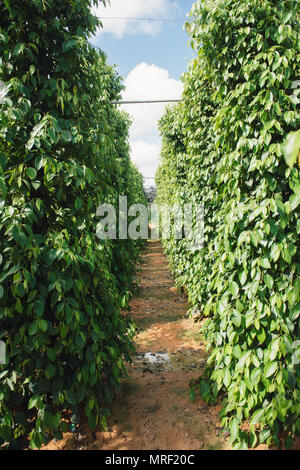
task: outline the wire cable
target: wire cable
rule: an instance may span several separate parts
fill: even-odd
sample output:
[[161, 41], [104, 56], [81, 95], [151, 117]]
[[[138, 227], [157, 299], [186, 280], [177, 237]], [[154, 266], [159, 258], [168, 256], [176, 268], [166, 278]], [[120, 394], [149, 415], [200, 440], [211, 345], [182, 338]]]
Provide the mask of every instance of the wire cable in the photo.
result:
[[141, 104], [158, 103], [164, 103], [175, 102], [179, 102], [183, 100], [179, 99], [165, 99], [163, 100], [144, 100], [126, 101], [113, 101], [110, 103], [115, 104]]
[[153, 18], [133, 17], [114, 17], [105, 16], [101, 17], [98, 17], [99, 20], [107, 19], [112, 20], [125, 20], [144, 21], [149, 21], [168, 22], [181, 22], [179, 23], [185, 22], [189, 22], [192, 20], [186, 19], [175, 19], [157, 18]]

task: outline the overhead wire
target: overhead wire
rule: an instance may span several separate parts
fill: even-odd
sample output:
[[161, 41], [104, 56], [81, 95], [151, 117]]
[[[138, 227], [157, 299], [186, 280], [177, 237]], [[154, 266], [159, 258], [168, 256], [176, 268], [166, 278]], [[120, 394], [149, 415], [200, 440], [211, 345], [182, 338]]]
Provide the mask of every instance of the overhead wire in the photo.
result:
[[145, 21], [149, 21], [168, 22], [181, 22], [179, 23], [185, 22], [189, 22], [192, 20], [186, 19], [174, 19], [158, 18], [154, 18], [134, 17], [114, 17], [105, 16], [101, 17], [98, 17], [99, 20], [107, 19], [112, 20], [126, 20]]
[[164, 99], [162, 100], [143, 100], [125, 101], [113, 101], [110, 103], [115, 104], [141, 104], [158, 103], [164, 103], [175, 102], [179, 102], [183, 100], [179, 99]]

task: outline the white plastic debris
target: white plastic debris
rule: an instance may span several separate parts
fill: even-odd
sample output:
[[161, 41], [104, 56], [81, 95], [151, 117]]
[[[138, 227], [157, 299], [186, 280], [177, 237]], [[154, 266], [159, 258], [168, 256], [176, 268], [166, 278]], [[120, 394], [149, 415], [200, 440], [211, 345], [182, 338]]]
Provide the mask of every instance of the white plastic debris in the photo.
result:
[[144, 359], [148, 360], [151, 363], [159, 363], [161, 364], [170, 361], [170, 358], [168, 354], [166, 353], [154, 353], [148, 352], [144, 354]]

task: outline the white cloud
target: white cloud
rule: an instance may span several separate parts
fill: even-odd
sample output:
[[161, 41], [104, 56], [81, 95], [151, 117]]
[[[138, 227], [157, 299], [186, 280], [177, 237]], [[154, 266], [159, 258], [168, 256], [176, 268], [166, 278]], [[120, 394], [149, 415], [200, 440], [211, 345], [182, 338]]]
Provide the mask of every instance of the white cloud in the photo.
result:
[[[133, 122], [130, 132], [131, 157], [145, 177], [150, 177], [154, 176], [159, 163], [160, 145], [157, 124], [164, 111], [166, 104], [154, 103], [149, 104], [135, 104], [121, 105], [121, 108], [125, 110], [131, 115]], [[150, 65], [146, 63], [140, 63], [128, 75], [124, 83], [126, 88], [123, 93], [122, 99], [127, 101], [144, 100], [180, 99], [183, 88], [182, 82], [171, 78], [168, 71], [155, 65]], [[146, 179], [145, 184], [152, 184], [153, 180]]]
[[[144, 63], [139, 63], [129, 74], [125, 80], [125, 90], [122, 97], [123, 100], [149, 100], [178, 99], [181, 97], [183, 86], [182, 82], [171, 78], [168, 71], [155, 65], [151, 65]], [[122, 105], [122, 108], [126, 110], [133, 118], [133, 122], [130, 133], [131, 139], [136, 139], [141, 137], [157, 135], [157, 124], [164, 111], [166, 104], [152, 103], [150, 104], [135, 104]]]
[[[107, 4], [106, 8], [102, 3], [97, 8], [93, 8], [93, 13], [100, 17], [110, 16], [111, 17], [131, 17], [135, 18], [148, 17], [154, 18], [173, 17], [174, 13], [178, 8], [177, 3], [171, 0], [111, 0], [111, 5]], [[114, 20], [102, 19], [103, 28], [99, 29], [96, 36], [105, 33], [110, 33], [121, 39], [126, 34], [141, 34], [153, 35], [158, 33], [162, 30], [163, 22], [143, 21], [137, 21], [122, 19]]]
[[[131, 157], [133, 162], [137, 164], [138, 168], [145, 177], [150, 177], [154, 176], [159, 162], [160, 146], [156, 144], [150, 143], [142, 139], [139, 139], [131, 142]], [[145, 183], [146, 185], [153, 184], [154, 180], [146, 178]]]

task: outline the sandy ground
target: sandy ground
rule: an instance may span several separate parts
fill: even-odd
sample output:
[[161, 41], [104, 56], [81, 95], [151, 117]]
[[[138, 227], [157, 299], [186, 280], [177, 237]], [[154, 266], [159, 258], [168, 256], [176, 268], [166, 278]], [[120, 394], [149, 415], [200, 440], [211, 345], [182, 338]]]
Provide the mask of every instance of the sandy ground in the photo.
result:
[[[75, 449], [82, 450], [90, 449], [111, 450], [198, 450], [231, 449], [228, 437], [222, 430], [218, 416], [221, 407], [220, 403], [214, 406], [207, 406], [199, 397], [192, 403], [189, 397], [189, 382], [202, 374], [207, 355], [199, 334], [200, 325], [187, 317], [187, 303], [174, 286], [167, 259], [163, 253], [159, 242], [153, 241], [148, 243], [139, 271], [139, 290], [131, 302], [131, 314], [137, 323], [138, 329], [136, 344], [137, 353], [132, 364], [127, 366], [128, 378], [124, 380], [120, 393], [111, 404], [111, 415], [108, 420], [108, 428], [106, 432], [100, 431], [92, 432], [84, 423], [76, 433], [66, 433], [61, 441], [51, 441], [45, 448], [51, 450]], [[168, 358], [165, 362], [149, 362], [155, 359], [161, 360]], [[266, 445], [258, 448], [265, 449]]]

